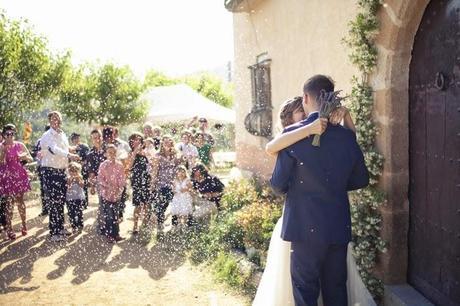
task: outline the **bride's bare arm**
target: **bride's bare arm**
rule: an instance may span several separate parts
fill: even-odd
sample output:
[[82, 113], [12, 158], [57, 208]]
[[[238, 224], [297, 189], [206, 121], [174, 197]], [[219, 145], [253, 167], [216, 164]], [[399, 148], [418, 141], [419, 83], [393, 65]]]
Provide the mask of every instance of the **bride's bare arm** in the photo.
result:
[[326, 128], [328, 120], [323, 118], [320, 118], [305, 126], [282, 134], [277, 136], [268, 143], [267, 144], [265, 149], [268, 154], [274, 156], [281, 150], [307, 137], [311, 135], [318, 134], [322, 134]]

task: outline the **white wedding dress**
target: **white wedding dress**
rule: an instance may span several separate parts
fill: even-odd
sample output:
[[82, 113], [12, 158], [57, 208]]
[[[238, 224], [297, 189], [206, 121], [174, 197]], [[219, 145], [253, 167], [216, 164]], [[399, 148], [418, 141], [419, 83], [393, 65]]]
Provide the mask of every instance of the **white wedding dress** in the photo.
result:
[[268, 251], [266, 264], [264, 272], [259, 284], [255, 298], [252, 305], [255, 306], [268, 306], [295, 305], [293, 296], [290, 269], [290, 249], [291, 243], [281, 239], [282, 215], [277, 222], [273, 231]]
[[[282, 221], [283, 215], [277, 222], [273, 231], [267, 256], [267, 260], [265, 269], [257, 290], [252, 306], [284, 306], [295, 305], [293, 296], [290, 269], [290, 242], [282, 240], [281, 235]], [[347, 265], [348, 273], [347, 287], [348, 293], [348, 305], [353, 306], [376, 306], [376, 304], [364, 285], [359, 275], [354, 258], [351, 253], [352, 243], [348, 245]], [[318, 305], [322, 305], [321, 295], [318, 301]]]

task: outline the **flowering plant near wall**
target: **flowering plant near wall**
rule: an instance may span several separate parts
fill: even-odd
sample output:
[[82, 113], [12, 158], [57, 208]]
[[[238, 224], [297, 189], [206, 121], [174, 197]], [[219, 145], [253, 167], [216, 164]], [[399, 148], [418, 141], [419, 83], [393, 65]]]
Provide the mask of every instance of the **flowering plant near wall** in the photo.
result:
[[357, 136], [358, 141], [364, 153], [365, 160], [370, 174], [370, 187], [351, 193], [351, 209], [353, 229], [353, 238], [355, 245], [353, 251], [361, 278], [371, 293], [378, 298], [383, 295], [383, 282], [373, 274], [379, 252], [386, 252], [386, 244], [380, 236], [382, 218], [378, 208], [386, 201], [383, 193], [377, 189], [377, 184], [383, 168], [383, 156], [375, 149], [375, 140], [378, 130], [372, 119], [372, 111], [374, 102], [372, 88], [368, 85], [367, 76], [375, 68], [377, 61], [377, 51], [373, 39], [379, 28], [377, 13], [382, 4], [380, 0], [358, 0], [357, 4], [360, 10], [355, 19], [349, 23], [349, 34], [343, 41], [351, 48], [350, 60], [361, 71], [361, 78], [353, 77], [352, 82], [352, 90], [350, 96], [350, 110], [354, 116], [356, 122]]

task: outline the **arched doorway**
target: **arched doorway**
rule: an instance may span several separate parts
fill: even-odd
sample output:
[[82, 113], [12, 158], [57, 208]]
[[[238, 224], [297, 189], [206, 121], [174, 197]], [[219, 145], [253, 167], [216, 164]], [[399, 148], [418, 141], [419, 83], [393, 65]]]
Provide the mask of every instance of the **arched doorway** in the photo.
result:
[[409, 144], [410, 178], [409, 197], [410, 201], [409, 212], [410, 217], [409, 228], [409, 259], [408, 282], [434, 303], [441, 305], [460, 305], [460, 0], [433, 0], [427, 6], [415, 38], [410, 66], [409, 85]]

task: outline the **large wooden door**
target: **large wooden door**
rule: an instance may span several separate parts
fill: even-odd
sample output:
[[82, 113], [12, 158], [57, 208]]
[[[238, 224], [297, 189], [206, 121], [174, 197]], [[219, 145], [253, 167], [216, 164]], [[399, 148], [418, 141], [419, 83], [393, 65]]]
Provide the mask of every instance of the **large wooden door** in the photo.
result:
[[409, 262], [408, 280], [411, 284], [432, 302], [438, 305], [460, 305], [460, 0], [432, 0], [426, 9], [415, 39], [410, 70], [410, 197]]

